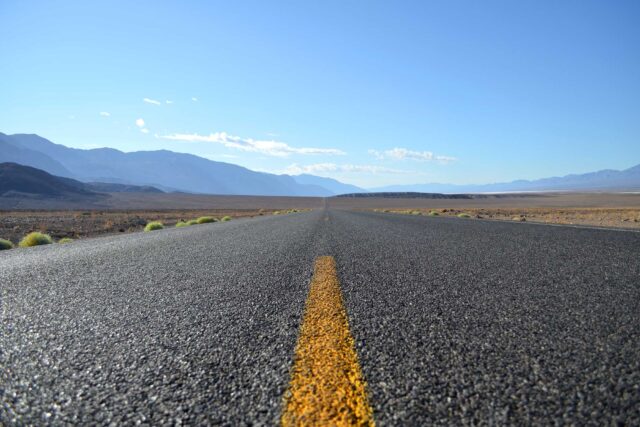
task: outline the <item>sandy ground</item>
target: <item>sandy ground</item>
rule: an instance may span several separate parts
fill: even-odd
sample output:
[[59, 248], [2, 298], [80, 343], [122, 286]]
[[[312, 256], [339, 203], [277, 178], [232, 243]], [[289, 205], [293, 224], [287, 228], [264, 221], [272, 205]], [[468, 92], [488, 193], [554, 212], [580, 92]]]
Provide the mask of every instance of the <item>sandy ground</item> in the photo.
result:
[[378, 198], [374, 197], [366, 198], [345, 198], [341, 197], [328, 199], [329, 206], [340, 209], [372, 209], [376, 208], [403, 209], [428, 208], [450, 209], [497, 208], [507, 209], [526, 208], [631, 208], [640, 209], [640, 193], [593, 193], [526, 193], [512, 194], [480, 195], [481, 198], [465, 199], [440, 199]]
[[506, 220], [511, 221], [579, 225], [620, 228], [640, 229], [640, 209], [628, 208], [528, 208], [524, 207], [507, 209], [503, 208], [471, 208], [461, 209], [457, 208], [431, 209], [373, 209], [382, 212], [420, 215], [455, 216], [466, 214], [472, 218], [481, 219]]
[[598, 193], [531, 193], [488, 195], [472, 199], [440, 199], [334, 198], [329, 202], [332, 207], [342, 209], [375, 210], [402, 213], [410, 213], [414, 211], [421, 214], [427, 214], [432, 210], [443, 216], [456, 216], [462, 213], [467, 213], [473, 218], [515, 221], [525, 221], [547, 223], [582, 225], [619, 228], [640, 229], [640, 193]]

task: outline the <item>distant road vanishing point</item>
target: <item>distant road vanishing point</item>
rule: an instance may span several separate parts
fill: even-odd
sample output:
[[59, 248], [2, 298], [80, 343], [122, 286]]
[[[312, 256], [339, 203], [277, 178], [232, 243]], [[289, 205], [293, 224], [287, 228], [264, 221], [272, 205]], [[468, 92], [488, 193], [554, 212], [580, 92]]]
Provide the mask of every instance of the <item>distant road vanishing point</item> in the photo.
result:
[[0, 424], [141, 424], [306, 425], [553, 424], [639, 424], [640, 412], [640, 233], [609, 230], [321, 209], [312, 212], [82, 240], [72, 243], [0, 252], [0, 275], [2, 330], [0, 337]]

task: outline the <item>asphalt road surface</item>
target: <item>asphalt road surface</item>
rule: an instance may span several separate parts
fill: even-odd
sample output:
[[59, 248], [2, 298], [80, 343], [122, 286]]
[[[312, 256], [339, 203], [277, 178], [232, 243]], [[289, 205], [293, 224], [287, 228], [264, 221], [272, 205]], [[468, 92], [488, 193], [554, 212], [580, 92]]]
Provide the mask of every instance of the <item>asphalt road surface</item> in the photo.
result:
[[0, 346], [0, 424], [171, 424], [278, 425], [315, 259], [324, 255], [334, 256], [349, 323], [377, 425], [472, 424], [640, 424], [640, 233], [447, 218], [431, 218], [379, 213], [319, 211], [84, 240], [74, 243], [0, 252], [1, 325]]

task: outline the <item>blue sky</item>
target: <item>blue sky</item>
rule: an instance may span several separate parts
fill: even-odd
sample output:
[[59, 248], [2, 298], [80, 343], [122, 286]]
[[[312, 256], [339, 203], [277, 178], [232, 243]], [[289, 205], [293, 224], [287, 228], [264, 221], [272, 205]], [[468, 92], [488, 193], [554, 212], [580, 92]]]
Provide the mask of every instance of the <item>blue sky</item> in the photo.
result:
[[624, 169], [640, 162], [640, 1], [324, 1], [320, 2], [280, 1], [119, 1], [17, 1], [0, 1], [0, 133], [37, 133], [57, 143], [80, 148], [111, 147], [125, 151], [171, 149], [269, 172], [312, 173], [367, 187], [408, 183], [480, 183], [536, 178], [609, 168]]

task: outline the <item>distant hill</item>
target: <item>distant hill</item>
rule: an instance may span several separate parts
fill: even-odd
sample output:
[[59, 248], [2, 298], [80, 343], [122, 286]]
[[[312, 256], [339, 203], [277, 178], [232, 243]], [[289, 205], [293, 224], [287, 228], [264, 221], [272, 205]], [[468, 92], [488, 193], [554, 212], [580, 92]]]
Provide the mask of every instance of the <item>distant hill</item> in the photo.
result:
[[14, 163], [0, 163], [0, 197], [40, 197], [49, 198], [82, 199], [88, 198], [93, 199], [104, 196], [91, 190], [83, 183], [69, 178], [57, 177], [39, 169]]
[[93, 191], [99, 192], [110, 193], [122, 192], [127, 193], [163, 193], [165, 192], [155, 187], [149, 186], [140, 186], [124, 184], [112, 183], [95, 182], [91, 182], [84, 185], [89, 188]]
[[142, 185], [168, 190], [208, 194], [310, 196], [330, 196], [338, 193], [328, 189], [325, 184], [338, 189], [341, 182], [319, 178], [314, 182], [311, 176], [299, 178], [286, 175], [278, 175], [252, 171], [243, 167], [227, 163], [213, 161], [189, 154], [177, 153], [165, 150], [124, 153], [118, 150], [107, 148], [86, 150], [69, 148], [33, 134], [7, 135], [0, 133], [0, 162], [10, 161], [39, 168], [53, 174], [86, 182], [97, 182]]
[[56, 176], [39, 169], [14, 163], [0, 163], [0, 198], [8, 198], [17, 199], [21, 198], [58, 199], [79, 201], [83, 200], [92, 201], [108, 197], [107, 193], [125, 192], [154, 193], [163, 193], [154, 187], [147, 187], [106, 183], [85, 183], [69, 178]]
[[505, 183], [474, 185], [431, 184], [397, 185], [370, 189], [371, 192], [410, 192], [433, 193], [481, 193], [485, 192], [548, 191], [621, 191], [640, 190], [640, 164], [628, 169], [620, 171], [616, 170], [605, 170], [589, 173], [568, 175], [561, 177], [555, 177], [529, 181], [521, 180]]

